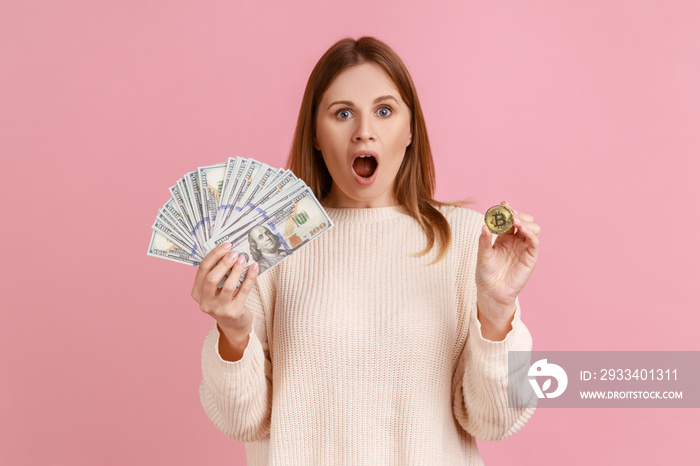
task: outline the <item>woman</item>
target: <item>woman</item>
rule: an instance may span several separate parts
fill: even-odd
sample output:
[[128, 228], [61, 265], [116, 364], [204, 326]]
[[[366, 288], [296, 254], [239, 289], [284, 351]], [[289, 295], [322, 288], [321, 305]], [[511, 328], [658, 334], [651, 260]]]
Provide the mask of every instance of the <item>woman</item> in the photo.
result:
[[[317, 194], [335, 226], [260, 277], [254, 265], [237, 291], [236, 287], [244, 266], [227, 244], [214, 249], [200, 265], [191, 294], [217, 323], [205, 339], [202, 357], [203, 377], [199, 392], [207, 415], [225, 435], [246, 443], [248, 464], [342, 464], [363, 465], [413, 464], [468, 465], [483, 464], [474, 439], [497, 440], [510, 436], [527, 422], [535, 408], [515, 409], [507, 405], [508, 350], [531, 350], [532, 337], [520, 318], [518, 295], [536, 265], [539, 228], [530, 215], [516, 212], [515, 228], [494, 240], [480, 213], [433, 200], [434, 170], [426, 127], [412, 80], [398, 56], [385, 44], [371, 37], [340, 40], [325, 53], [312, 72], [304, 95], [288, 165]], [[231, 267], [231, 275], [219, 293], [216, 285]]]

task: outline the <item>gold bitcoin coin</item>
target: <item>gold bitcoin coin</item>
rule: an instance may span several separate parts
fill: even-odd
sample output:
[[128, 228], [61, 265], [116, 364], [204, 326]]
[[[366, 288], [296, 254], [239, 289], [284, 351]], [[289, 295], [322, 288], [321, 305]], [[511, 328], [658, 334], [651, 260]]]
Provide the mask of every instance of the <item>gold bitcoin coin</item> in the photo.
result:
[[503, 205], [494, 205], [487, 210], [485, 214], [485, 222], [488, 228], [492, 233], [500, 235], [509, 231], [513, 226], [514, 217], [512, 211]]

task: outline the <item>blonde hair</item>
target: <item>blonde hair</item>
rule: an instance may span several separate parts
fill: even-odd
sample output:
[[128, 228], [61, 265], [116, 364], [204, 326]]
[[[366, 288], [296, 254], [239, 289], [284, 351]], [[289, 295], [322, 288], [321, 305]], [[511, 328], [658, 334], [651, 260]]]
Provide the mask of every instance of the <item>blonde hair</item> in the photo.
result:
[[440, 248], [434, 262], [440, 261], [446, 254], [451, 243], [451, 231], [448, 221], [435, 206], [456, 206], [470, 203], [466, 200], [448, 203], [438, 201], [433, 198], [435, 190], [435, 170], [426, 126], [414, 84], [403, 62], [387, 44], [373, 37], [366, 36], [358, 39], [345, 38], [337, 42], [325, 52], [311, 72], [303, 97], [287, 166], [311, 188], [317, 198], [321, 200], [329, 194], [333, 182], [320, 151], [314, 147], [315, 125], [317, 111], [324, 93], [338, 74], [351, 67], [367, 62], [375, 63], [388, 75], [411, 112], [412, 141], [408, 147], [395, 181], [394, 192], [400, 209], [419, 223], [427, 238], [427, 246], [418, 256], [427, 254], [438, 240]]

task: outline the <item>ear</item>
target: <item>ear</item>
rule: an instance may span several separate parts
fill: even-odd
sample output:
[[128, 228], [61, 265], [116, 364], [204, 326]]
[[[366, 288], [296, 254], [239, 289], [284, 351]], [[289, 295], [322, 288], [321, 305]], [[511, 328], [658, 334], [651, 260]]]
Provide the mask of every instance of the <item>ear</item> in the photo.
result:
[[410, 133], [407, 142], [406, 147], [411, 144], [412, 140], [412, 133]]
[[313, 139], [313, 144], [315, 149], [320, 151], [320, 149], [318, 145], [318, 142], [316, 136], [314, 136]]

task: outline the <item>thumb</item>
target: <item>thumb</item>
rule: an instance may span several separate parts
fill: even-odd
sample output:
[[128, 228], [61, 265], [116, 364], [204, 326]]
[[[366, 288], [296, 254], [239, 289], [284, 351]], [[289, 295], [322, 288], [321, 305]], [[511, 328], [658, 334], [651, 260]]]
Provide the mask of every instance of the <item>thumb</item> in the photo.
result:
[[493, 247], [493, 241], [492, 234], [486, 225], [482, 225], [482, 229], [481, 234], [479, 238], [479, 250], [483, 253], [489, 252]]

